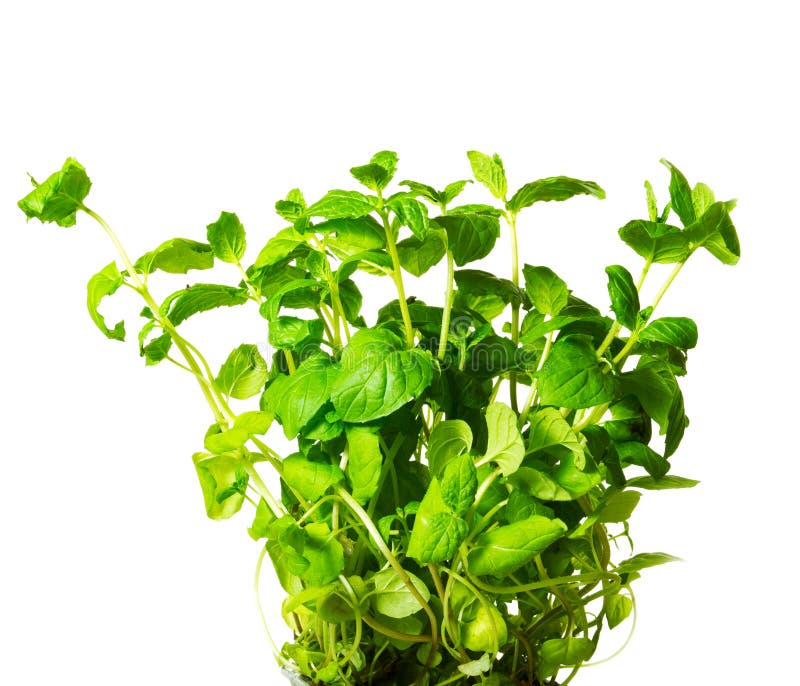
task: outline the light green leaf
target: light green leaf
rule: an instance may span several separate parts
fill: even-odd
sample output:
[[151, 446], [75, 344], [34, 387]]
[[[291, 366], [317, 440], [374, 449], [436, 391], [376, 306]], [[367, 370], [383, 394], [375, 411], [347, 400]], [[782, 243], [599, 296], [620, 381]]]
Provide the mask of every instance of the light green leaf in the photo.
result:
[[[376, 610], [386, 616], [399, 619], [414, 614], [422, 609], [422, 605], [394, 568], [389, 567], [374, 574], [371, 580], [375, 588], [374, 605]], [[430, 600], [430, 592], [424, 582], [414, 574], [406, 572], [412, 584], [426, 603]]]
[[538, 311], [545, 315], [556, 316], [567, 305], [569, 293], [566, 283], [547, 267], [525, 265], [522, 270], [525, 281], [525, 288], [532, 302]]
[[350, 171], [354, 178], [373, 191], [381, 190], [386, 187], [391, 180], [395, 173], [398, 160], [396, 153], [389, 151], [381, 151], [373, 156], [369, 164], [351, 168]]
[[639, 488], [647, 490], [663, 490], [689, 488], [696, 486], [700, 481], [678, 476], [670, 475], [666, 475], [657, 479], [651, 476], [644, 476], [628, 479], [625, 485], [628, 488]]
[[518, 469], [524, 457], [525, 451], [524, 442], [517, 426], [517, 415], [511, 408], [501, 402], [493, 402], [486, 409], [486, 419], [488, 436], [486, 454], [481, 458], [480, 463], [495, 462], [501, 469], [504, 476], [508, 476]]
[[433, 364], [430, 353], [417, 349], [403, 350], [403, 343], [396, 335], [385, 329], [362, 329], [355, 333], [342, 353], [340, 371], [333, 385], [331, 399], [342, 420], [347, 422], [362, 423], [389, 415], [428, 387], [433, 377]]
[[433, 204], [439, 205], [442, 200], [440, 193], [430, 186], [422, 183], [410, 180], [403, 180], [399, 185], [408, 187], [409, 191], [408, 192], [415, 196], [421, 196]]
[[447, 464], [463, 453], [469, 451], [472, 445], [473, 437], [472, 432], [468, 424], [462, 420], [443, 420], [432, 429], [428, 442], [427, 455], [428, 464], [432, 475], [440, 476]]
[[[480, 604], [474, 618], [463, 623], [461, 627], [461, 636], [463, 645], [467, 650], [488, 653], [495, 653], [507, 642], [508, 632], [506, 624], [501, 614], [494, 605], [486, 605]], [[487, 666], [483, 671], [489, 671]]]
[[499, 220], [495, 216], [468, 213], [466, 214], [450, 214], [446, 216], [435, 217], [431, 221], [445, 230], [448, 238], [448, 245], [457, 266], [463, 266], [469, 262], [486, 257], [491, 251], [500, 233]]
[[702, 217], [705, 212], [715, 203], [714, 193], [706, 184], [699, 182], [694, 187], [691, 192], [693, 209], [696, 217]]
[[234, 421], [234, 428], [244, 430], [250, 435], [261, 435], [266, 434], [273, 421], [274, 417], [271, 413], [262, 411], [246, 411], [238, 415]]
[[344, 568], [344, 551], [341, 544], [330, 530], [327, 524], [320, 522], [316, 522], [306, 525], [305, 529], [307, 537], [303, 551], [303, 556], [309, 563], [308, 569], [301, 574], [301, 578], [310, 586], [323, 586], [335, 580], [342, 572]]
[[207, 226], [207, 237], [215, 256], [226, 263], [237, 263], [243, 258], [246, 247], [245, 229], [236, 214], [223, 211], [217, 221]]
[[658, 209], [656, 197], [654, 191], [650, 182], [646, 180], [644, 183], [646, 191], [649, 222], [658, 222]]
[[288, 485], [296, 490], [306, 499], [313, 503], [323, 496], [329, 488], [344, 481], [345, 476], [341, 469], [336, 465], [314, 462], [299, 454], [294, 454], [285, 458], [282, 463], [282, 478]]
[[262, 399], [264, 407], [275, 414], [279, 418], [287, 438], [294, 438], [315, 416], [331, 396], [331, 389], [336, 371], [325, 356], [314, 356], [304, 361], [292, 375], [280, 375], [269, 385]]
[[215, 424], [210, 429], [205, 437], [204, 444], [205, 449], [215, 455], [219, 455], [223, 453], [236, 450], [244, 446], [249, 438], [249, 433], [245, 430], [241, 428], [233, 428], [222, 431], [219, 431], [219, 427]]
[[387, 207], [396, 215], [402, 226], [407, 226], [418, 239], [423, 239], [428, 231], [429, 221], [427, 208], [418, 200], [405, 194], [399, 194], [391, 198], [387, 203]]
[[347, 475], [350, 482], [353, 496], [360, 504], [364, 504], [372, 498], [376, 491], [380, 480], [382, 465], [382, 456], [377, 433], [371, 428], [356, 426], [348, 426], [346, 430], [348, 463], [347, 464]]
[[439, 479], [433, 478], [417, 511], [407, 551], [408, 555], [422, 564], [439, 562], [453, 557], [468, 533], [468, 528], [463, 519], [454, 515], [442, 496]]
[[77, 211], [83, 207], [82, 203], [91, 188], [91, 182], [86, 173], [84, 167], [73, 158], [68, 158], [64, 163], [61, 170], [49, 176], [43, 183], [39, 184], [31, 177], [35, 189], [18, 202], [18, 206], [29, 218], [38, 218], [42, 223], [55, 222], [64, 228], [75, 225]]
[[277, 263], [288, 257], [301, 248], [308, 250], [304, 237], [300, 234], [291, 226], [280, 231], [269, 240], [256, 259], [254, 266], [257, 270]]
[[300, 347], [305, 344], [310, 345], [319, 344], [322, 339], [324, 328], [323, 323], [320, 319], [306, 320], [291, 316], [280, 316], [269, 322], [268, 333], [269, 344], [279, 349]]
[[575, 453], [577, 465], [582, 468], [585, 464], [584, 451], [579, 439], [570, 425], [557, 409], [550, 407], [544, 407], [530, 416], [530, 425], [527, 452], [532, 453], [559, 445], [563, 446]]
[[661, 163], [665, 165], [670, 171], [671, 177], [669, 187], [672, 208], [679, 216], [683, 224], [687, 227], [695, 221], [696, 217], [692, 196], [692, 191], [684, 175], [673, 165], [665, 159], [661, 159]]
[[140, 257], [134, 265], [136, 271], [145, 274], [149, 274], [157, 270], [175, 274], [184, 274], [193, 269], [203, 270], [212, 268], [214, 264], [214, 254], [210, 245], [188, 239], [176, 238], [164, 242], [155, 249]]
[[538, 374], [541, 404], [578, 409], [596, 406], [614, 399], [614, 380], [610, 375], [604, 374], [598, 360], [590, 337], [574, 335], [558, 339], [552, 348], [550, 354]]
[[725, 202], [716, 202], [698, 220], [687, 227], [685, 233], [694, 248], [702, 246], [723, 263], [727, 265], [735, 265], [738, 261], [741, 253], [738, 235], [730, 217], [729, 211]]
[[523, 185], [507, 203], [508, 209], [515, 213], [540, 201], [562, 201], [581, 194], [587, 194], [601, 199], [605, 198], [605, 192], [597, 183], [590, 181], [585, 181], [563, 176], [542, 179]]
[[302, 192], [296, 188], [289, 191], [285, 199], [277, 201], [275, 205], [276, 212], [284, 219], [293, 224], [303, 218], [306, 207], [305, 199]]
[[225, 306], [229, 307], [243, 304], [248, 301], [247, 290], [229, 286], [213, 284], [196, 284], [171, 294], [162, 304], [161, 313], [167, 316], [173, 325], [177, 326], [194, 314]]
[[491, 670], [491, 660], [490, 656], [487, 652], [478, 659], [463, 663], [458, 665], [458, 670], [465, 675], [475, 677], [479, 676]]
[[641, 494], [636, 491], [621, 491], [613, 493], [605, 499], [603, 503], [597, 511], [598, 521], [608, 523], [619, 523], [627, 521], [640, 500]]
[[670, 264], [684, 262], [689, 256], [691, 252], [690, 240], [687, 234], [677, 227], [666, 224], [642, 220], [633, 220], [618, 230], [621, 239], [643, 258], [652, 262]]
[[442, 201], [446, 205], [452, 202], [464, 189], [467, 184], [473, 182], [470, 180], [458, 180], [460, 181], [453, 182], [447, 185], [444, 190], [440, 195]]
[[441, 479], [441, 496], [446, 505], [457, 515], [461, 516], [465, 514], [474, 501], [478, 485], [477, 472], [473, 459], [468, 453], [451, 460], [444, 469]]
[[[591, 658], [594, 653], [595, 647], [593, 642], [587, 638], [568, 637], [547, 640], [542, 644], [541, 653], [543, 662], [549, 667], [555, 667], [557, 672], [558, 666], [574, 666]], [[555, 672], [548, 672], [549, 675]]]
[[635, 441], [625, 441], [627, 442], [616, 443], [615, 447], [621, 462], [624, 466], [631, 464], [643, 467], [652, 477], [659, 479], [665, 475], [668, 471], [670, 466], [668, 461], [648, 446]]
[[270, 509], [265, 500], [261, 498], [258, 503], [252, 525], [248, 529], [249, 536], [257, 541], [267, 537], [268, 527], [275, 521], [276, 517]]
[[614, 312], [619, 323], [631, 330], [636, 328], [638, 314], [641, 308], [638, 291], [630, 272], [624, 267], [620, 265], [610, 265], [605, 270], [608, 276], [608, 290]]
[[624, 622], [631, 613], [633, 608], [632, 600], [628, 596], [619, 593], [606, 597], [605, 605], [607, 622], [610, 629], [612, 629]]
[[125, 329], [123, 321], [117, 322], [112, 329], [108, 328], [103, 317], [98, 310], [99, 302], [106, 296], [114, 294], [123, 283], [124, 279], [115, 263], [111, 262], [99, 272], [91, 277], [87, 285], [87, 305], [90, 316], [96, 325], [105, 336], [113, 340], [125, 341]]
[[566, 525], [559, 519], [550, 519], [540, 516], [534, 516], [529, 519], [496, 528], [478, 536], [473, 545], [468, 557], [470, 573], [474, 575], [492, 575], [499, 578], [507, 576], [526, 564], [536, 556], [541, 553], [551, 544], [563, 536], [567, 529]]
[[496, 198], [505, 201], [507, 190], [507, 182], [502, 161], [496, 153], [491, 157], [483, 153], [474, 150], [466, 152], [468, 157], [476, 180], [485, 185]]
[[228, 457], [218, 456], [213, 456], [203, 453], [195, 453], [193, 460], [202, 490], [207, 514], [211, 519], [220, 520], [229, 518], [241, 509], [244, 499], [248, 478], [240, 460]]
[[446, 232], [440, 229], [432, 229], [427, 231], [423, 239], [412, 236], [397, 243], [397, 250], [400, 263], [404, 269], [415, 276], [420, 276], [425, 273], [442, 259], [446, 253], [447, 245]]
[[223, 364], [215, 380], [221, 391], [231, 397], [239, 399], [246, 399], [261, 392], [268, 376], [267, 365], [256, 346], [251, 344], [242, 344], [231, 352], [227, 359]]
[[372, 196], [367, 196], [356, 191], [336, 190], [331, 190], [322, 198], [307, 209], [305, 214], [309, 217], [322, 217], [326, 219], [355, 218], [363, 217], [374, 211], [377, 206], [377, 199]]
[[540, 500], [547, 501], [569, 501], [576, 498], [570, 492], [559, 484], [553, 476], [533, 467], [520, 467], [512, 476], [511, 481], [516, 488], [520, 488], [524, 492]]
[[639, 337], [642, 340], [654, 341], [668, 344], [684, 350], [693, 348], [697, 345], [698, 335], [697, 326], [692, 319], [684, 317], [663, 317], [650, 322], [646, 328], [640, 332]]
[[622, 562], [616, 567], [615, 572], [621, 575], [639, 571], [643, 569], [675, 561], [681, 561], [680, 558], [664, 553], [641, 553], [630, 558]]

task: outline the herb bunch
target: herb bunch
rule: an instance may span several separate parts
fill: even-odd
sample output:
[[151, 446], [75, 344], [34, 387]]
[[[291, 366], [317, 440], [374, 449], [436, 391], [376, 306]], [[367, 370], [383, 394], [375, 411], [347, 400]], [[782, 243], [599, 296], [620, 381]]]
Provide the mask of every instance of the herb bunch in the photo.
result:
[[[144, 299], [138, 349], [146, 364], [173, 363], [190, 373], [208, 402], [213, 421], [193, 458], [209, 518], [225, 519], [252, 505], [250, 535], [262, 547], [255, 579], [268, 556], [286, 595], [282, 614], [295, 639], [274, 651], [278, 662], [314, 684], [361, 685], [527, 684], [568, 683], [596, 651], [601, 630], [622, 625], [636, 609], [631, 584], [643, 569], [675, 559], [665, 553], [633, 553], [628, 522], [644, 491], [692, 487], [695, 481], [668, 473], [688, 422], [678, 379], [686, 373], [687, 351], [697, 345], [697, 325], [687, 317], [654, 317], [656, 307], [686, 262], [701, 247], [729, 266], [739, 260], [739, 242], [729, 214], [735, 203], [717, 201], [706, 184], [691, 185], [670, 162], [669, 202], [659, 211], [652, 187], [646, 182], [648, 218], [631, 220], [618, 233], [643, 261], [637, 279], [621, 264], [606, 267], [612, 315], [574, 295], [549, 267], [518, 263], [517, 218], [535, 203], [606, 194], [596, 183], [567, 177], [540, 178], [510, 194], [501, 158], [469, 151], [473, 175], [493, 196], [488, 204], [457, 204], [468, 180], [457, 180], [441, 190], [412, 180], [390, 193], [398, 156], [385, 150], [351, 171], [363, 190], [332, 190], [310, 205], [296, 188], [274, 206], [285, 226], [266, 242], [252, 265], [245, 267], [246, 231], [236, 215], [225, 211], [207, 228], [206, 241], [174, 237], [132, 261], [108, 223], [84, 203], [92, 185], [83, 167], [72, 158], [18, 203], [27, 216], [69, 227], [81, 211], [97, 221], [114, 243], [119, 256], [88, 280], [88, 309], [95, 324], [109, 339], [125, 340], [125, 323], [108, 324], [98, 308], [102, 300], [125, 286]], [[187, 319], [213, 309], [249, 305], [259, 310], [274, 354], [266, 360], [255, 343], [236, 347], [216, 371], [180, 328]], [[211, 269], [217, 260], [236, 265], [242, 279], [236, 284], [197, 282], [157, 302], [148, 285], [155, 272], [178, 274]], [[405, 292], [404, 271], [419, 277], [443, 260], [447, 264], [442, 301], [428, 303]], [[398, 296], [374, 313], [362, 313], [362, 285], [374, 278], [389, 278]], [[493, 252], [502, 232], [510, 238], [508, 275], [497, 275], [467, 266]], [[668, 275], [653, 301], [643, 306], [639, 295], [654, 263], [668, 265]], [[283, 456], [269, 445], [275, 430], [296, 441], [296, 451]], [[266, 485], [264, 469], [278, 473], [280, 492]], [[628, 559], [612, 561], [612, 551], [629, 546]]]

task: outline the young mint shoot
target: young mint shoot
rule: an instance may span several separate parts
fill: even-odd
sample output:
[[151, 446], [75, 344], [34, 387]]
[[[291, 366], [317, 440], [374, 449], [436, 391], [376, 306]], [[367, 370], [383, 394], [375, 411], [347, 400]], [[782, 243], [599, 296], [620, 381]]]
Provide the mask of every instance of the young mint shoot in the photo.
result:
[[[273, 650], [279, 663], [310, 683], [346, 686], [481, 684], [496, 686], [568, 684], [585, 664], [603, 655], [598, 643], [603, 630], [634, 623], [633, 583], [645, 569], [676, 559], [662, 552], [634, 553], [629, 522], [644, 492], [693, 487], [697, 481], [671, 473], [671, 462], [688, 424], [679, 380], [686, 374], [687, 353], [698, 342], [697, 326], [686, 316], [658, 316], [659, 304], [688, 260], [701, 248], [729, 266], [741, 255], [731, 215], [735, 201], [717, 201], [708, 185], [694, 185], [669, 161], [669, 203], [659, 209], [653, 187], [646, 182], [646, 217], [630, 220], [618, 233], [635, 254], [632, 271], [622, 265], [607, 266], [608, 296], [598, 308], [577, 297], [550, 267], [520, 262], [517, 236], [520, 214], [536, 212], [535, 204], [584, 196], [606, 197], [597, 183], [566, 177], [539, 178], [511, 192], [501, 157], [469, 151], [473, 179], [488, 190], [483, 204], [457, 204], [469, 180], [458, 179], [441, 190], [414, 180], [394, 185], [398, 157], [384, 150], [351, 171], [359, 189], [332, 190], [310, 204], [298, 188], [274, 205], [283, 224], [248, 266], [246, 229], [235, 213], [223, 212], [196, 238], [172, 238], [133, 261], [108, 223], [85, 203], [92, 184], [83, 167], [72, 158], [18, 202], [27, 216], [68, 228], [86, 214], [104, 229], [118, 255], [88, 280], [87, 305], [96, 327], [111, 340], [125, 340], [126, 323], [105, 321], [101, 304], [124, 286], [143, 299], [138, 349], [148, 367], [168, 361], [189, 373], [208, 403], [211, 423], [193, 457], [208, 517], [224, 520], [248, 509], [249, 534], [260, 547], [256, 586], [267, 556], [286, 595], [282, 615], [295, 640]], [[248, 307], [262, 320], [271, 352], [246, 340], [213, 365], [182, 332], [183, 321], [221, 307]], [[237, 267], [239, 283], [218, 283], [206, 277], [157, 301], [148, 285], [159, 273], [186, 274], [211, 270], [218, 261]], [[420, 277], [442, 261], [441, 297], [416, 298], [406, 290], [406, 273]], [[362, 291], [375, 278], [389, 282], [397, 295], [376, 312], [362, 312]], [[509, 257], [506, 273], [492, 275], [472, 264], [498, 250]], [[670, 265], [652, 301], [641, 294], [654, 264]], [[276, 430], [295, 442], [295, 452], [283, 455], [271, 447]], [[280, 492], [271, 491], [261, 475], [272, 469], [280, 476]]]

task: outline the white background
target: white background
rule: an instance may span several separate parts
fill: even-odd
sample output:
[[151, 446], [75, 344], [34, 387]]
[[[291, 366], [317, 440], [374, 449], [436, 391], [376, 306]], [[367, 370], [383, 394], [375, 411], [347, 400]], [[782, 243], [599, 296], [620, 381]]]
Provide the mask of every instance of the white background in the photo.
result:
[[[176, 235], [200, 239], [221, 209], [236, 211], [249, 230], [251, 258], [279, 226], [271, 205], [296, 184], [313, 200], [329, 188], [351, 184], [347, 170], [381, 148], [399, 151], [399, 175], [438, 185], [470, 175], [465, 149], [502, 153], [512, 185], [560, 173], [599, 181], [608, 200], [579, 199], [528, 210], [521, 221], [523, 260], [552, 266], [582, 298], [605, 303], [604, 265], [619, 262], [638, 271], [638, 259], [615, 238], [618, 226], [645, 213], [642, 181], [651, 178], [663, 203], [668, 176], [657, 160], [667, 156], [693, 181], [707, 181], [722, 199], [734, 197], [743, 254], [739, 267], [724, 267], [704, 253], [693, 259], [665, 300], [660, 314], [693, 316], [702, 332], [684, 388], [692, 423], [673, 470], [704, 482], [694, 491], [646, 494], [633, 520], [638, 551], [667, 550], [687, 561], [652, 570], [638, 583], [639, 627], [624, 655], [577, 677], [586, 686], [789, 683], [796, 649], [798, 607], [795, 581], [797, 464], [795, 429], [798, 164], [797, 44], [789, 2], [671, 2], [186, 2], [17, 2], [0, 11], [0, 224], [2, 228], [2, 434], [0, 488], [0, 682], [6, 684], [271, 684], [279, 681], [253, 602], [252, 575], [258, 548], [246, 535], [249, 513], [222, 524], [206, 520], [190, 457], [210, 420], [194, 383], [166, 365], [146, 370], [136, 352], [137, 304], [123, 296], [104, 311], [128, 319], [128, 343], [104, 340], [85, 312], [85, 281], [113, 258], [111, 246], [87, 217], [74, 230], [25, 222], [14, 203], [29, 190], [26, 171], [42, 179], [74, 154], [95, 181], [89, 203], [115, 226], [134, 255]], [[264, 343], [265, 329], [255, 312], [201, 316], [185, 328], [217, 364], [240, 341]], [[422, 286], [425, 300], [439, 302], [442, 282], [435, 275]], [[276, 619], [280, 589], [266, 581], [266, 608]], [[371, 303], [390, 296], [387, 283], [367, 284]], [[598, 652], [610, 652], [620, 637], [610, 633]], [[235, 283], [236, 274], [221, 267], [217, 279]], [[487, 266], [507, 270], [504, 254]]]

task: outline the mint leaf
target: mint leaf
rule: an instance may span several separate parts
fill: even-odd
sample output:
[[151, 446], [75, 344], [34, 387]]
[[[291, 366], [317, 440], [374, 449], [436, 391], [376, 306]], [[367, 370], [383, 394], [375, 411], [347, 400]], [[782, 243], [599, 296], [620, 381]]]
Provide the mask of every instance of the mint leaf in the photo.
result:
[[665, 165], [670, 171], [671, 177], [669, 187], [672, 208], [678, 215], [685, 227], [687, 227], [693, 223], [697, 217], [695, 212], [691, 189], [688, 182], [683, 174], [673, 165], [665, 159], [661, 159], [661, 163]]
[[679, 228], [666, 224], [642, 220], [634, 220], [619, 229], [619, 234], [623, 241], [641, 256], [647, 260], [657, 263], [677, 263], [684, 262], [691, 253], [691, 248], [689, 236]]
[[427, 458], [430, 471], [435, 476], [440, 476], [443, 471], [448, 464], [462, 454], [470, 450], [473, 440], [473, 434], [468, 424], [462, 420], [455, 419], [442, 421], [433, 428], [428, 441]]
[[214, 254], [210, 245], [189, 239], [175, 238], [164, 242], [155, 249], [141, 256], [134, 264], [136, 271], [143, 274], [149, 274], [158, 270], [174, 274], [185, 274], [190, 270], [196, 269], [200, 270], [211, 269], [214, 265]]
[[236, 214], [223, 211], [217, 221], [207, 226], [207, 237], [215, 256], [225, 262], [237, 264], [243, 257], [246, 247], [245, 229]]
[[284, 459], [282, 465], [282, 479], [290, 486], [296, 490], [305, 498], [313, 502], [317, 500], [325, 494], [329, 488], [344, 481], [345, 476], [341, 469], [335, 465], [314, 462], [299, 454], [293, 454]]
[[407, 226], [418, 239], [423, 239], [428, 231], [429, 221], [427, 208], [418, 200], [405, 194], [399, 194], [390, 198], [386, 205], [395, 215], [401, 226]]
[[309, 217], [322, 217], [326, 219], [357, 218], [363, 217], [374, 211], [377, 206], [377, 199], [355, 191], [332, 190], [311, 206], [307, 208], [305, 215]]
[[268, 375], [266, 363], [255, 345], [249, 344], [243, 344], [232, 351], [220, 369], [215, 380], [221, 391], [231, 397], [239, 399], [246, 399], [262, 391]]
[[619, 323], [631, 330], [636, 329], [638, 314], [640, 309], [639, 294], [632, 277], [628, 270], [620, 265], [612, 265], [605, 269], [608, 276], [608, 290], [614, 312]]
[[515, 213], [540, 201], [563, 201], [577, 195], [586, 194], [601, 199], [605, 199], [605, 192], [597, 183], [590, 181], [583, 181], [563, 176], [545, 178], [525, 184], [514, 194], [507, 204], [508, 209]]
[[352, 426], [346, 428], [348, 461], [347, 466], [347, 475], [351, 486], [353, 497], [362, 504], [368, 502], [375, 494], [380, 479], [382, 466], [382, 456], [379, 443], [379, 436], [373, 429], [366, 427]]
[[467, 155], [469, 159], [475, 179], [487, 187], [494, 196], [499, 199], [504, 201], [507, 193], [507, 182], [502, 161], [496, 153], [491, 157], [483, 153], [476, 151], [468, 151]]
[[244, 289], [214, 284], [197, 284], [171, 294], [162, 304], [161, 311], [176, 326], [195, 314], [224, 306], [234, 306], [242, 304], [248, 301], [247, 293]]
[[423, 239], [413, 236], [398, 242], [396, 246], [401, 266], [410, 273], [418, 277], [427, 272], [430, 268], [439, 263], [446, 253], [447, 245], [446, 233], [440, 229], [428, 230]]
[[[397, 619], [406, 617], [421, 610], [422, 606], [395, 569], [390, 567], [375, 574], [371, 580], [375, 590], [374, 603], [375, 609], [383, 615]], [[418, 577], [410, 572], [406, 572], [412, 584], [426, 602], [430, 599], [430, 593], [424, 582]]]
[[192, 457], [201, 487], [207, 515], [210, 519], [220, 520], [229, 518], [241, 509], [248, 481], [248, 477], [240, 460], [234, 458], [222, 456], [212, 456], [205, 453], [197, 453]]
[[591, 339], [584, 336], [570, 336], [565, 338], [560, 337], [553, 346], [547, 359], [538, 374], [540, 395], [542, 404], [578, 409], [599, 405], [613, 400], [615, 388], [614, 378], [604, 373], [598, 361]]
[[83, 201], [88, 194], [92, 184], [86, 173], [84, 167], [73, 158], [68, 158], [64, 163], [61, 170], [49, 176], [43, 183], [39, 184], [31, 177], [35, 189], [18, 202], [19, 207], [29, 218], [38, 218], [42, 223], [55, 222], [64, 228], [75, 225], [77, 211], [83, 208]]
[[518, 469], [523, 459], [525, 453], [524, 442], [517, 426], [517, 415], [511, 408], [501, 402], [494, 402], [487, 406], [485, 414], [488, 434], [486, 451], [480, 463], [494, 462], [500, 467], [504, 476], [508, 476]]
[[729, 265], [735, 265], [738, 261], [741, 253], [738, 235], [730, 217], [726, 202], [715, 202], [698, 220], [687, 227], [685, 233], [694, 248], [703, 247], [724, 264]]
[[641, 340], [661, 342], [684, 350], [693, 348], [697, 345], [698, 333], [697, 327], [694, 321], [685, 317], [664, 317], [652, 321], [638, 334]]
[[125, 337], [124, 321], [117, 322], [112, 329], [108, 328], [103, 317], [98, 310], [99, 302], [106, 296], [114, 294], [123, 283], [124, 279], [115, 263], [111, 262], [99, 272], [91, 277], [87, 285], [87, 306], [92, 319], [103, 334], [110, 339], [124, 341]]
[[533, 304], [540, 313], [554, 317], [567, 305], [569, 293], [566, 283], [547, 267], [525, 265], [522, 270], [525, 281], [525, 289]]
[[459, 266], [463, 266], [469, 262], [483, 258], [490, 253], [500, 233], [499, 221], [496, 217], [472, 213], [465, 214], [451, 214], [434, 218], [431, 221], [447, 232], [448, 244], [455, 262]]
[[441, 490], [442, 500], [456, 515], [463, 516], [473, 503], [478, 486], [477, 471], [471, 455], [465, 454], [450, 461], [443, 471], [441, 479]]
[[353, 167], [350, 171], [354, 178], [371, 190], [376, 191], [384, 189], [392, 179], [396, 170], [398, 159], [396, 153], [389, 151], [381, 151], [373, 156], [369, 164], [363, 166]]

